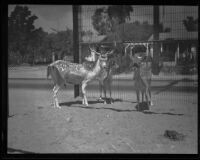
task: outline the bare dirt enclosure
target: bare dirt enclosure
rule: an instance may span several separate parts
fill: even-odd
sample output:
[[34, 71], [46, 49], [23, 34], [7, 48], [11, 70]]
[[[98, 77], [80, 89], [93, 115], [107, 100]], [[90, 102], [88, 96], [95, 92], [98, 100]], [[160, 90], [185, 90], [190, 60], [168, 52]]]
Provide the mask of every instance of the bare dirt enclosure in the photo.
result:
[[[8, 108], [7, 120], [7, 154], [44, 153], [107, 153], [156, 154], [198, 154], [198, 91], [198, 56], [199, 50], [198, 39], [198, 7], [194, 4], [188, 6], [180, 5], [120, 5], [48, 5], [31, 5], [9, 4], [5, 11], [7, 19], [5, 30], [8, 26], [8, 52], [7, 56], [8, 70], [8, 106], [3, 106]], [[103, 84], [102, 88], [104, 93], [107, 87], [107, 98], [113, 97], [113, 104], [108, 104], [98, 101], [100, 95], [99, 84]], [[140, 90], [144, 95], [146, 102], [137, 104], [139, 97], [136, 92]], [[73, 86], [79, 82], [83, 98], [83, 106], [81, 97], [74, 98], [74, 95], [78, 95], [78, 87]], [[152, 101], [154, 105], [149, 108], [148, 103]], [[70, 83], [61, 89], [61, 87], [65, 82]], [[142, 110], [146, 105], [147, 110]], [[4, 133], [1, 138], [4, 139]]]
[[[134, 92], [130, 92], [130, 101], [117, 100], [111, 105], [109, 104], [105, 105], [96, 101], [97, 97], [88, 97], [89, 107], [82, 106], [80, 97], [73, 99], [73, 90], [69, 91], [61, 90], [59, 97], [61, 109], [53, 108], [52, 99], [52, 90], [34, 90], [9, 88], [9, 107], [8, 130], [8, 149], [9, 153], [23, 153], [27, 152], [42, 153], [189, 153], [197, 153], [197, 94], [184, 92], [166, 92], [161, 94], [153, 95], [154, 104], [149, 111], [141, 112], [136, 111], [135, 107], [136, 96]], [[174, 141], [166, 138], [164, 134], [166, 130], [174, 130], [184, 135], [184, 139], [180, 141]]]

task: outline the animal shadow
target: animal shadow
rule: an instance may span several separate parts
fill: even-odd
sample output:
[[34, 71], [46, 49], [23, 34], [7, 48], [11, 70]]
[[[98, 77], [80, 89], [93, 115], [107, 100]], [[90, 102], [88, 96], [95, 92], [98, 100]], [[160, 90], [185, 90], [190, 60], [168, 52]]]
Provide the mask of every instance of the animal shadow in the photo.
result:
[[[78, 100], [77, 101], [67, 102], [61, 103], [58, 105], [63, 106], [71, 107], [75, 108], [74, 107], [88, 109], [103, 109], [119, 112], [130, 112], [134, 111], [134, 112], [138, 110], [132, 109], [121, 109], [106, 107], [95, 107], [90, 105], [93, 104], [100, 103], [97, 101], [88, 101], [89, 105], [90, 106], [86, 106], [82, 105], [82, 101]], [[81, 104], [79, 105], [75, 105], [73, 106], [73, 104]]]
[[[78, 104], [82, 105], [82, 101], [80, 100], [75, 100], [77, 101], [72, 101], [60, 103], [59, 105], [62, 106], [71, 106], [77, 104]], [[97, 100], [93, 100], [95, 101], [88, 101], [89, 106], [91, 104], [103, 103], [104, 102], [100, 102]]]
[[[86, 106], [82, 105], [82, 101], [78, 100], [76, 101], [65, 102], [58, 104], [61, 106], [70, 107], [74, 108], [74, 107], [78, 108], [91, 109], [103, 109], [119, 112], [140, 112], [144, 114], [153, 114], [170, 115], [181, 116], [185, 114], [172, 113], [170, 112], [156, 112], [150, 111], [150, 108], [145, 108], [148, 106], [144, 106], [148, 104], [143, 104], [143, 108], [138, 110], [136, 106], [138, 105], [135, 106], [136, 109], [121, 109], [117, 108], [103, 107], [97, 107], [91, 106], [91, 104], [95, 104], [100, 103], [96, 100], [97, 101], [88, 101], [89, 105], [90, 106]], [[105, 106], [110, 106], [108, 105], [107, 105]]]
[[[82, 101], [80, 100], [75, 100], [77, 101], [73, 101], [60, 103], [60, 106], [70, 106], [76, 104], [82, 104]], [[104, 103], [104, 100], [106, 100], [106, 101], [109, 105], [110, 101], [109, 98], [105, 99], [103, 97], [103, 100], [89, 100], [88, 103], [89, 105], [92, 104]], [[113, 102], [123, 102], [123, 100], [121, 99], [112, 99]]]
[[150, 109], [149, 104], [146, 102], [142, 102], [138, 104], [135, 106], [135, 107], [137, 111], [141, 111], [148, 110]]
[[112, 99], [108, 98], [102, 98], [102, 100], [99, 100], [98, 98], [98, 102], [104, 103], [105, 100], [107, 104], [113, 104], [111, 102], [115, 103], [116, 102], [123, 102], [123, 100], [118, 98], [117, 99], [113, 99], [112, 97]]

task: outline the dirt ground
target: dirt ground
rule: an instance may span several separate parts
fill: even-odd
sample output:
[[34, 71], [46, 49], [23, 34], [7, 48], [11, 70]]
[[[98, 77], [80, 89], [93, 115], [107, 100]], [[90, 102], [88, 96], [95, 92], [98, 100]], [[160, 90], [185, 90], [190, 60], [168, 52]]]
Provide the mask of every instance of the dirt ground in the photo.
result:
[[[149, 111], [141, 112], [136, 111], [135, 107], [136, 103], [134, 101], [136, 100], [135, 93], [130, 93], [130, 100], [124, 101], [116, 100], [114, 104], [105, 105], [96, 101], [96, 97], [88, 97], [89, 103], [88, 107], [81, 105], [81, 97], [74, 99], [72, 91], [65, 92], [61, 91], [59, 94], [59, 99], [62, 109], [53, 108], [52, 103], [52, 93], [48, 90], [43, 90], [9, 89], [9, 106], [8, 131], [8, 153], [23, 153], [27, 152], [42, 153], [187, 153], [197, 153], [197, 94], [193, 93], [167, 92], [155, 95], [153, 95], [154, 104]], [[163, 136], [166, 130], [174, 130], [185, 135], [184, 141], [173, 141]]]

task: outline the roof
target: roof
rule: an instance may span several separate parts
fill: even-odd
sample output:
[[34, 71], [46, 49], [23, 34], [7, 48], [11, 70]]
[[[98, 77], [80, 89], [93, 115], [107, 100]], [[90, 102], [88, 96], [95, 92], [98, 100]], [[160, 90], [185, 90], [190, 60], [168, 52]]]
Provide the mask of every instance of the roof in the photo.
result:
[[[198, 40], [198, 32], [190, 32], [183, 30], [177, 30], [175, 31], [163, 33], [159, 33], [159, 40], [173, 39], [178, 40]], [[153, 35], [151, 35], [151, 36], [148, 40], [148, 41], [152, 41], [153, 39]]]
[[106, 35], [92, 36], [86, 36], [88, 35], [82, 37], [82, 42], [85, 43], [97, 43], [102, 41], [106, 36]]
[[118, 42], [122, 42], [122, 36], [121, 38], [118, 34], [112, 33], [108, 34], [107, 36], [105, 36], [104, 40], [103, 38], [101, 42], [111, 42], [115, 41]]

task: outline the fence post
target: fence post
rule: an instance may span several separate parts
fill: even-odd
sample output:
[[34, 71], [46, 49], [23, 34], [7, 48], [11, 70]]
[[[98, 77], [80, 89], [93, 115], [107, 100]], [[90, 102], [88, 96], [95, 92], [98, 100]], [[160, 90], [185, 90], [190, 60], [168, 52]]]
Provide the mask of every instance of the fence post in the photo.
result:
[[159, 39], [159, 7], [160, 6], [157, 5], [153, 6], [153, 26], [154, 24], [153, 33], [153, 37], [154, 41], [157, 41], [153, 43], [153, 57], [152, 68], [152, 72], [154, 75], [158, 75], [159, 73], [159, 60], [160, 46], [158, 42], [157, 42]]
[[[79, 7], [81, 6], [77, 5], [73, 5], [73, 51], [74, 61], [75, 63], [79, 63], [79, 29], [78, 25], [79, 27], [78, 21]], [[74, 85], [74, 96], [75, 98], [79, 96], [79, 85]]]

